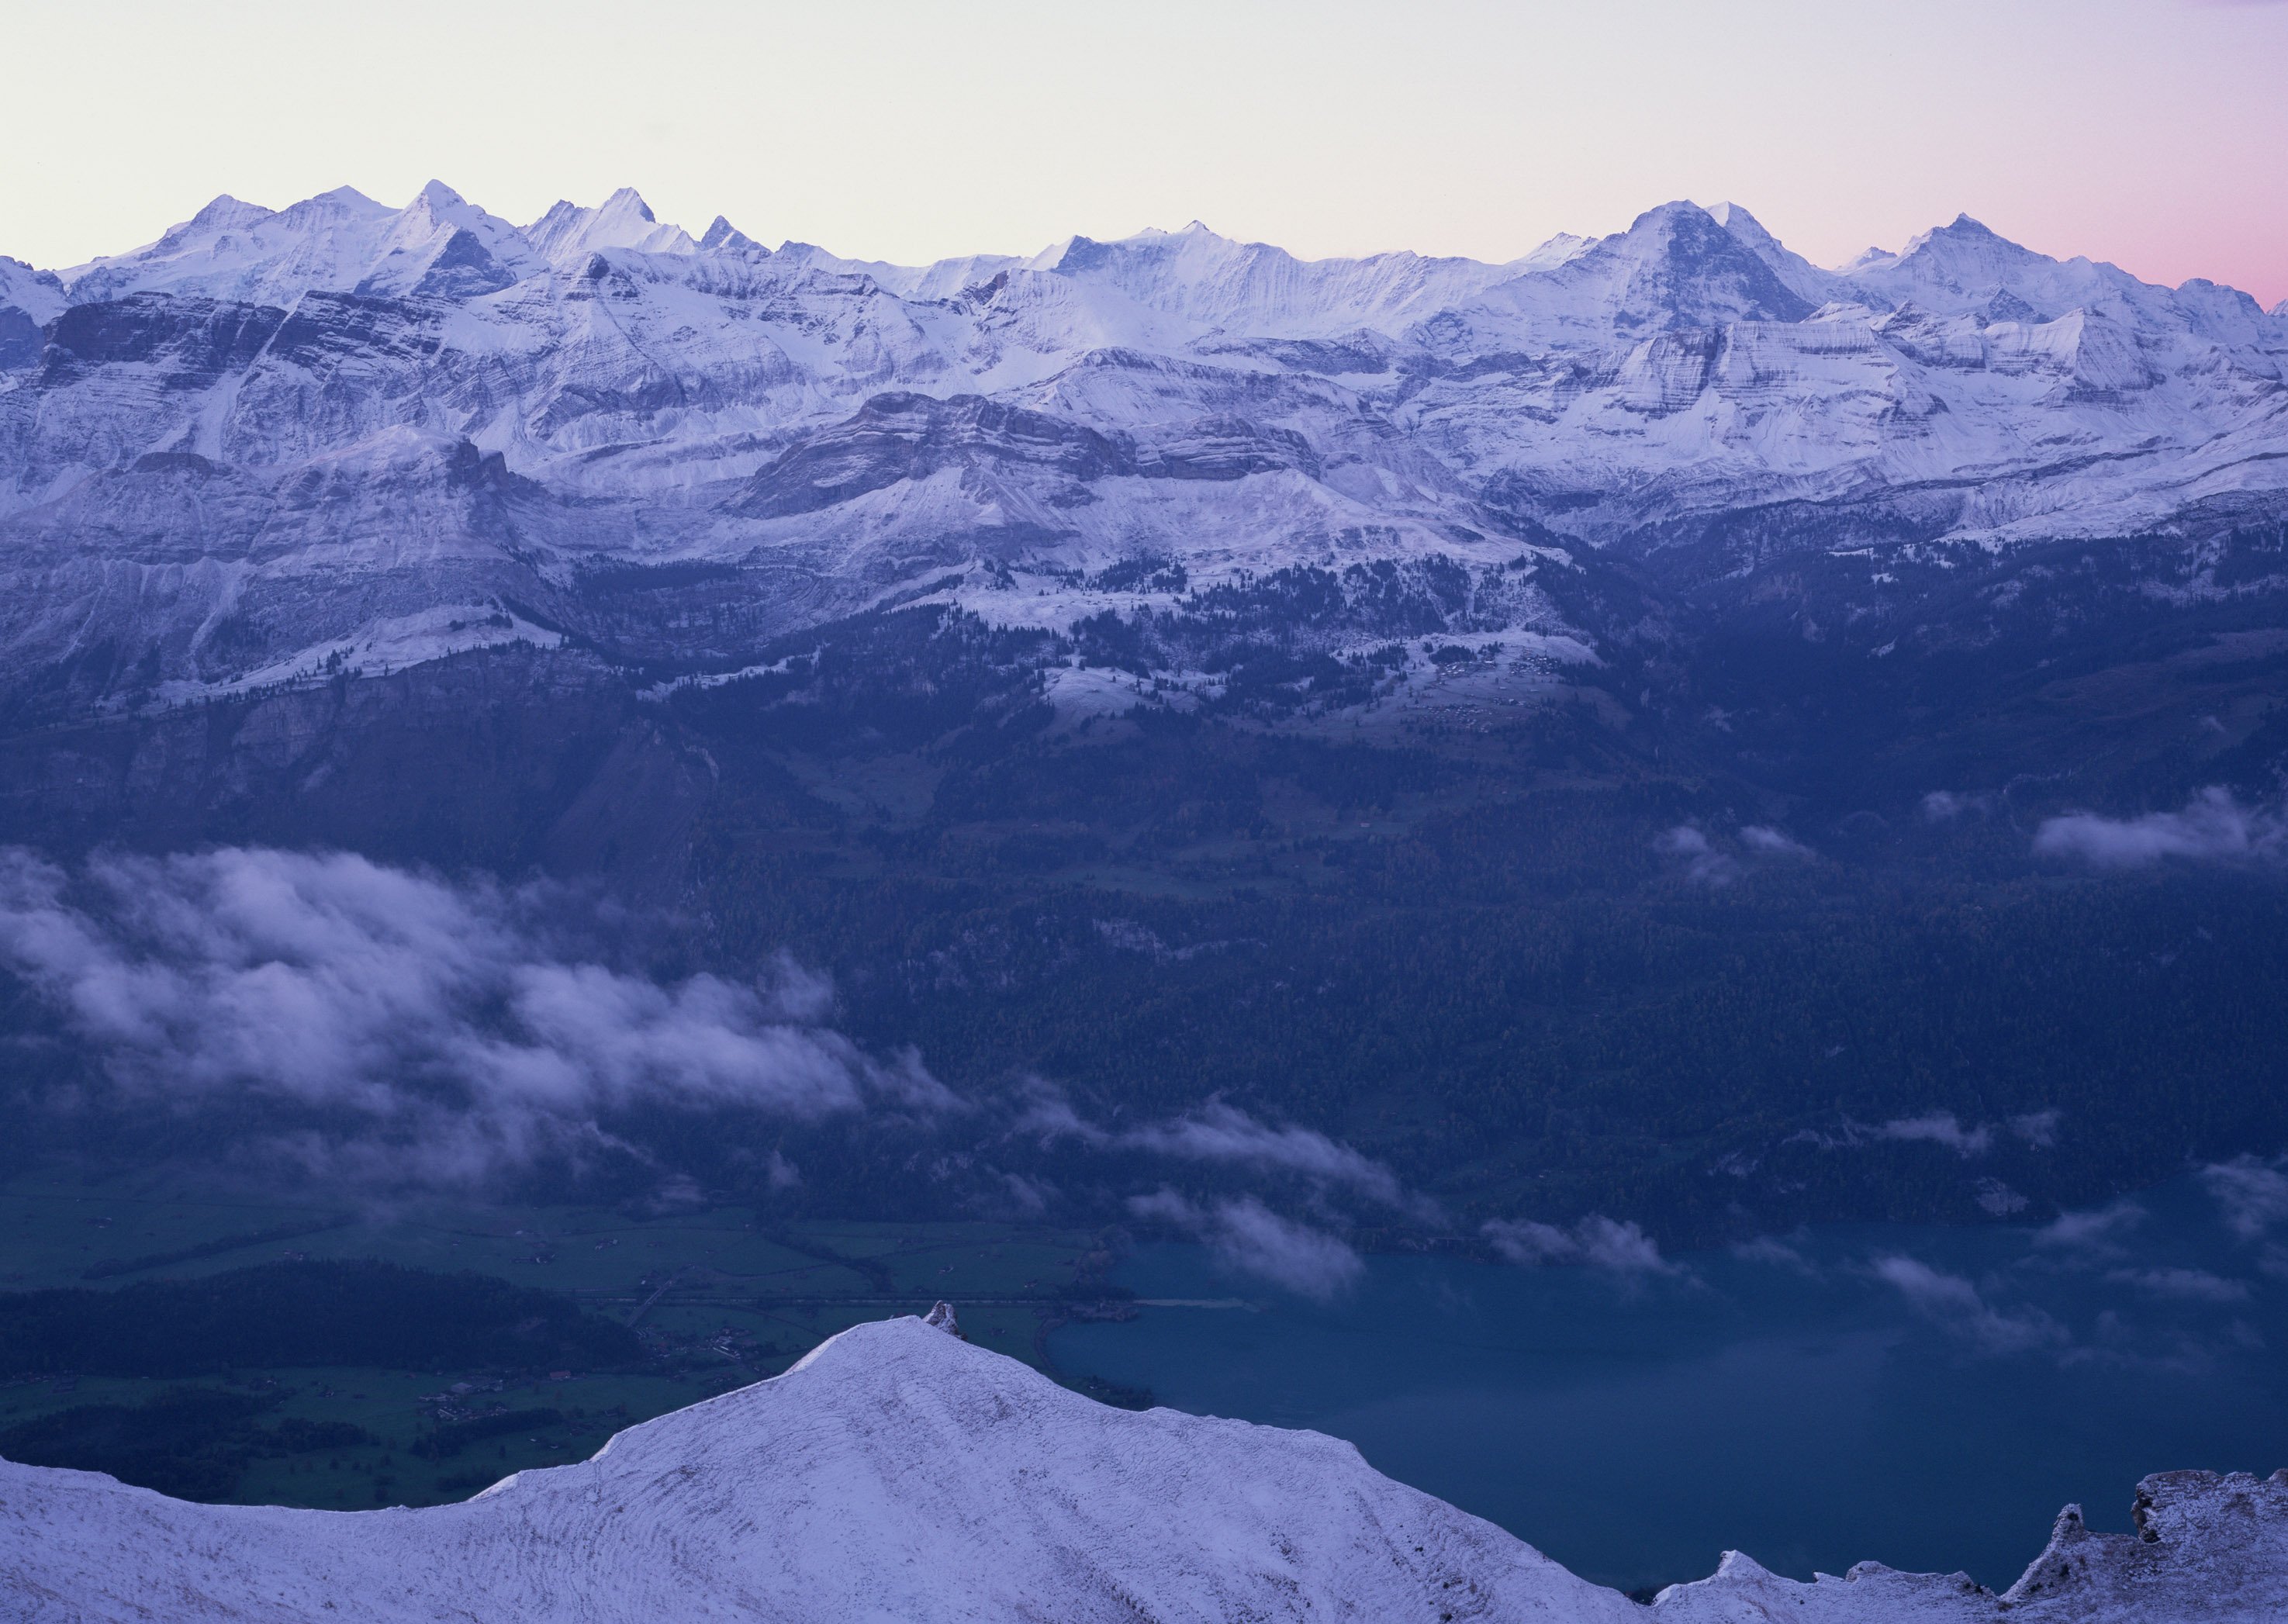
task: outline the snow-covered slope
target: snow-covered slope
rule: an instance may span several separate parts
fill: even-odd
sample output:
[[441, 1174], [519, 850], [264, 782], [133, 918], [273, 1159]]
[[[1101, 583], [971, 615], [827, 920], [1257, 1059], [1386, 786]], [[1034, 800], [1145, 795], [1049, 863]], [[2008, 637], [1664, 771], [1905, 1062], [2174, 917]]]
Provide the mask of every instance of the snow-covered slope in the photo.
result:
[[463, 1505], [354, 1513], [191, 1506], [94, 1475], [0, 1465], [0, 1599], [21, 1620], [1037, 1620], [1479, 1619], [1625, 1624], [1638, 1611], [1622, 1596], [1585, 1583], [1497, 1528], [1375, 1474], [1348, 1445], [1319, 1436], [1157, 1411], [1134, 1415], [1069, 1393], [1015, 1362], [909, 1319], [862, 1326], [830, 1341], [786, 1374], [621, 1433], [588, 1462], [518, 1475]]
[[[622, 1432], [585, 1463], [518, 1474], [462, 1505], [349, 1513], [186, 1504], [93, 1474], [0, 1464], [0, 1602], [26, 1624], [126, 1620], [702, 1619], [966, 1620], [1460, 1620], [1622, 1624], [1648, 1615], [1621, 1595], [1585, 1583], [1503, 1531], [1373, 1472], [1349, 1445], [1318, 1435], [1156, 1410], [1133, 1414], [1069, 1393], [1021, 1364], [957, 1341], [943, 1306], [930, 1317], [865, 1324], [830, 1340], [784, 1375]], [[1955, 1577], [1898, 1574], [1871, 1564], [1809, 1586], [1777, 1578], [1735, 1554], [1710, 1580], [1669, 1588], [1650, 1611], [1661, 1623], [1967, 1624], [2007, 1617], [2046, 1624], [2278, 1619], [2288, 1604], [2288, 1475], [2264, 1482], [2181, 1472], [2146, 1480], [2139, 1506], [2143, 1538], [2089, 1535], [2070, 1508], [2050, 1547], [2006, 1599]]]
[[1715, 1576], [1661, 1592], [1652, 1614], [1659, 1624], [1768, 1624], [1783, 1619], [1806, 1624], [1999, 1624], [2004, 1619], [2045, 1624], [2251, 1624], [2288, 1617], [2288, 1470], [2265, 1478], [2198, 1471], [2159, 1472], [2140, 1483], [2133, 1508], [2135, 1533], [2110, 1535], [2088, 1531], [2077, 1505], [2062, 1510], [2049, 1543], [2009, 1590], [1996, 1597], [1960, 1575], [1911, 1574], [1863, 1562], [1840, 1577], [1821, 1574], [1809, 1585], [1774, 1575], [1741, 1553], [1728, 1553]]
[[[991, 617], [1102, 611], [1071, 583], [1140, 558], [1182, 561], [1194, 589], [1277, 572], [1447, 560], [1479, 577], [1521, 558], [1529, 578], [1617, 554], [1700, 545], [1745, 514], [1769, 546], [2009, 542], [2149, 534], [2198, 538], [2288, 512], [2288, 321], [2210, 282], [2158, 289], [2109, 265], [2038, 256], [1965, 218], [1837, 272], [1808, 265], [1738, 207], [1665, 203], [1602, 241], [1561, 238], [1507, 265], [1398, 253], [1315, 262], [1192, 226], [901, 269], [792, 243], [769, 252], [719, 218], [697, 241], [624, 189], [594, 209], [563, 202], [520, 230], [433, 182], [401, 210], [341, 188], [276, 212], [226, 196], [142, 249], [52, 276], [0, 261], [0, 574], [16, 607], [0, 630], [0, 684], [44, 672], [91, 696], [217, 683], [436, 605], [515, 599], [582, 630], [578, 582], [600, 567], [718, 568], [744, 638], [650, 650], [692, 665], [737, 663], [759, 638], [862, 610], [963, 571], [946, 595]], [[1599, 639], [1530, 592], [1514, 596], [1517, 630]], [[465, 502], [468, 467], [489, 468], [495, 500]], [[218, 483], [189, 495], [187, 456]]]

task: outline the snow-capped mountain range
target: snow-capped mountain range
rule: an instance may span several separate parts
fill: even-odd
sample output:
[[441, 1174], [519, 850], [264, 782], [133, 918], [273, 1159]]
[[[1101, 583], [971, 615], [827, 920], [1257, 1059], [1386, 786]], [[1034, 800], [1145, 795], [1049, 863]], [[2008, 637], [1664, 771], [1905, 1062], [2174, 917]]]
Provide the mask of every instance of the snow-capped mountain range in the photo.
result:
[[849, 1620], [1475, 1620], [1545, 1624], [1996, 1624], [2005, 1617], [2034, 1624], [2252, 1624], [2288, 1608], [2288, 1472], [2267, 1478], [2162, 1473], [2139, 1485], [2136, 1534], [2093, 1534], [2070, 1506], [2044, 1551], [2005, 1596], [1958, 1575], [1904, 1574], [1871, 1561], [1808, 1584], [1776, 1576], [1735, 1552], [1709, 1580], [1668, 1587], [1648, 1608], [1579, 1578], [1506, 1532], [1381, 1476], [1339, 1439], [1160, 1409], [1134, 1414], [1069, 1393], [1018, 1362], [956, 1340], [949, 1309], [861, 1326], [828, 1341], [785, 1374], [623, 1431], [586, 1462], [517, 1474], [460, 1505], [352, 1512], [187, 1504], [95, 1474], [0, 1462], [0, 1596], [23, 1621], [373, 1620], [739, 1619], [830, 1624]]
[[[1598, 558], [1683, 548], [1895, 547], [1991, 549], [2063, 537], [2200, 537], [2288, 514], [2288, 313], [2206, 281], [2157, 288], [2108, 265], [2033, 254], [1966, 218], [1833, 271], [1810, 265], [1737, 206], [1669, 202], [1602, 240], [1561, 237], [1505, 265], [1400, 253], [1315, 262], [1191, 226], [908, 268], [847, 260], [799, 242], [767, 250], [719, 218], [695, 239], [624, 189], [594, 209], [561, 202], [520, 228], [433, 182], [400, 210], [343, 187], [276, 211], [224, 196], [144, 248], [52, 273], [0, 259], [0, 682], [139, 702], [314, 671], [336, 656], [413, 658], [473, 643], [619, 627], [615, 653], [684, 669], [735, 669], [773, 635], [893, 602], [957, 600], [997, 623], [1061, 624], [1273, 571], [1448, 562], [1479, 581], [1470, 626], [1599, 639], [1549, 587]], [[631, 635], [627, 598], [684, 590]]]

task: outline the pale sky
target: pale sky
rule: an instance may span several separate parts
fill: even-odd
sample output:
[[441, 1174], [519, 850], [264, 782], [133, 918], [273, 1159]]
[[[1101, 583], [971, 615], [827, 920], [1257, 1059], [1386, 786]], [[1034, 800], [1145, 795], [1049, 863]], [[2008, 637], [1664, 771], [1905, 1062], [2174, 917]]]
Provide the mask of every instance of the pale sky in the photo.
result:
[[1102, 238], [1191, 221], [1314, 257], [1401, 248], [1505, 260], [1561, 231], [1602, 234], [1669, 198], [1739, 202], [1814, 262], [1831, 265], [1967, 213], [2042, 252], [2108, 259], [2157, 282], [2205, 275], [2277, 302], [2288, 290], [2288, 4], [2188, 0], [1415, 0], [1404, 4], [1234, 0], [834, 5], [704, 0], [407, 1], [387, 5], [113, 4], [99, 10], [11, 0], [5, 14], [7, 161], [0, 166], [0, 252], [56, 267], [143, 243], [222, 191], [275, 208], [343, 183], [397, 204], [433, 177], [520, 224], [560, 196], [592, 204], [624, 184], [695, 234], [719, 211], [752, 237], [911, 264], [968, 251], [1029, 252], [1075, 232]]

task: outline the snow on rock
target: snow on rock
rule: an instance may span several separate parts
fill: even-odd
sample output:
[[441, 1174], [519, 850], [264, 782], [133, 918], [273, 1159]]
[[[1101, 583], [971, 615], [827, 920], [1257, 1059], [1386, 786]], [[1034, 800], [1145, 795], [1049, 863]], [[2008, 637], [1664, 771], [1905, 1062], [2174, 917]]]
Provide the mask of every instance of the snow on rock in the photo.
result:
[[[768, 252], [719, 217], [697, 241], [626, 189], [516, 228], [434, 181], [401, 210], [343, 187], [279, 210], [224, 196], [145, 247], [54, 276], [0, 260], [0, 595], [18, 603], [62, 580], [83, 619], [18, 609], [0, 625], [0, 685], [104, 646], [117, 674], [81, 682], [210, 683], [292, 660], [377, 613], [325, 605], [384, 594], [391, 616], [511, 593], [578, 619], [560, 593], [583, 568], [667, 564], [761, 571], [769, 592], [740, 606], [745, 646], [668, 651], [677, 663], [736, 669], [770, 641], [980, 565], [1075, 580], [1145, 556], [1181, 562], [1195, 582], [1442, 559], [1479, 573], [1553, 540], [1577, 551], [1670, 546], [1744, 509], [1803, 518], [1803, 545], [1964, 544], [2147, 535], [2202, 538], [2288, 516], [2288, 319], [2214, 283], [2150, 286], [2107, 264], [2038, 255], [1967, 217], [1835, 272], [1810, 266], [1739, 206], [1666, 202], [1604, 239], [1561, 238], [1506, 265], [1399, 252], [1315, 262], [1190, 226], [910, 267], [846, 259], [798, 242]], [[358, 448], [402, 433], [471, 449], [493, 474], [429, 478], [417, 547], [391, 544], [386, 517], [411, 476], [377, 461], [363, 496], [342, 482]], [[203, 457], [214, 481], [155, 523], [147, 458]], [[229, 665], [212, 652], [213, 582], [242, 564]], [[1539, 599], [1497, 629], [1596, 638]], [[1102, 609], [1041, 585], [1028, 615]], [[965, 607], [1014, 609], [1012, 595], [963, 593]]]
[[151, 244], [61, 273], [74, 304], [99, 303], [139, 292], [161, 292], [276, 306], [290, 305], [311, 287], [347, 289], [363, 277], [398, 211], [345, 186], [277, 212], [223, 195]]
[[2046, 1550], [2003, 1597], [1958, 1575], [1904, 1574], [1870, 1562], [1807, 1584], [1773, 1574], [1736, 1551], [1710, 1579], [1664, 1589], [1649, 1610], [1577, 1577], [1506, 1533], [1372, 1471], [1350, 1445], [1324, 1436], [1156, 1409], [1141, 1414], [1100, 1406], [962, 1337], [950, 1304], [927, 1315], [862, 1325], [825, 1343], [783, 1375], [621, 1432], [586, 1462], [519, 1473], [460, 1505], [352, 1512], [187, 1504], [95, 1474], [0, 1463], [0, 1609], [26, 1624], [299, 1620], [743, 1619], [791, 1621], [1347, 1620], [1527, 1620], [1543, 1624], [2249, 1624], [2288, 1617], [2288, 1471], [2268, 1478], [2164, 1472], [2140, 1485], [2133, 1535], [2092, 1534], [2070, 1506]]
[[1822, 1574], [1807, 1584], [1773, 1575], [1740, 1552], [1727, 1553], [1716, 1575], [1662, 1591], [1651, 1612], [1657, 1624], [2273, 1624], [2288, 1616], [2288, 1469], [2266, 1478], [2192, 1470], [2157, 1473], [2138, 1485], [2132, 1534], [2099, 1534], [2087, 1530], [2077, 1505], [2062, 1510], [2049, 1544], [2010, 1589], [1998, 1597], [1963, 1575], [1906, 1574], [1872, 1562], [1858, 1564], [1841, 1578]]
[[[629, 248], [645, 252], [689, 254], [700, 248], [679, 226], [660, 224], [636, 190], [624, 187], [615, 192], [600, 208], [581, 208], [560, 199], [537, 221], [523, 229], [523, 236], [544, 257], [554, 262], [606, 247]], [[727, 241], [728, 226], [718, 218], [727, 234], [708, 246], [716, 247]]]
[[1643, 1615], [1623, 1596], [1582, 1581], [1503, 1531], [1374, 1473], [1347, 1442], [1164, 1410], [1132, 1414], [1070, 1393], [1023, 1366], [910, 1318], [861, 1326], [826, 1343], [783, 1375], [624, 1431], [584, 1463], [518, 1474], [461, 1505], [346, 1513], [187, 1504], [92, 1474], [0, 1464], [0, 1610], [28, 1624], [95, 1621], [555, 1620], [1460, 1620], [1625, 1624]]

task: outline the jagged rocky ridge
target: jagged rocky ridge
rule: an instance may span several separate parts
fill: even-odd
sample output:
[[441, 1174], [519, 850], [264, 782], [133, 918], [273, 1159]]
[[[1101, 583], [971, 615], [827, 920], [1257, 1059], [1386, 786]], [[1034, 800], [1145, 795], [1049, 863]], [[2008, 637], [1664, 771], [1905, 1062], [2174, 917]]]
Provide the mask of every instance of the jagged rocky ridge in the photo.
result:
[[[1608, 239], [1561, 238], [1507, 265], [1398, 254], [1315, 263], [1191, 227], [912, 268], [852, 262], [800, 243], [767, 250], [719, 218], [696, 241], [623, 190], [595, 210], [561, 203], [520, 229], [433, 183], [401, 210], [342, 188], [277, 212], [224, 197], [145, 248], [57, 273], [0, 260], [0, 686], [32, 717], [414, 661], [478, 643], [582, 638], [615, 660], [671, 672], [735, 669], [787, 632], [900, 602], [958, 602], [996, 624], [1066, 627], [1102, 612], [1182, 618], [1203, 590], [1275, 577], [1316, 583], [1320, 643], [1350, 650], [1424, 628], [1501, 633], [1561, 660], [1662, 630], [1631, 580], [1720, 581], [1795, 552], [1847, 560], [1846, 620], [1894, 613], [1907, 577], [2020, 543], [2141, 536], [2177, 562], [2169, 590], [2230, 591], [2201, 551], [2288, 514], [2288, 317], [2208, 281], [2159, 289], [2106, 265], [2035, 255], [1966, 218], [1836, 272], [1810, 266], [1737, 207], [1664, 204]], [[1180, 638], [1144, 659], [1180, 665]]]
[[[930, 1317], [865, 1324], [830, 1340], [783, 1375], [622, 1432], [587, 1462], [519, 1474], [462, 1505], [349, 1513], [187, 1504], [89, 1473], [0, 1463], [0, 1590], [11, 1616], [27, 1620], [372, 1620], [717, 1617], [799, 1620], [1423, 1619], [1622, 1624], [1648, 1613], [1622, 1595], [1586, 1583], [1503, 1531], [1373, 1472], [1349, 1445], [1323, 1436], [1157, 1410], [1140, 1414], [1095, 1405], [1005, 1358], [965, 1344], [943, 1305]], [[1648, 1610], [1662, 1624], [1846, 1624], [2271, 1620], [2288, 1609], [2288, 1472], [2266, 1480], [2181, 1471], [2141, 1485], [2134, 1535], [2090, 1534], [2069, 1507], [2046, 1550], [2003, 1597], [1956, 1576], [1899, 1573], [1871, 1562], [1807, 1585], [1774, 1576], [1736, 1552], [1710, 1580], [1668, 1588]]]

